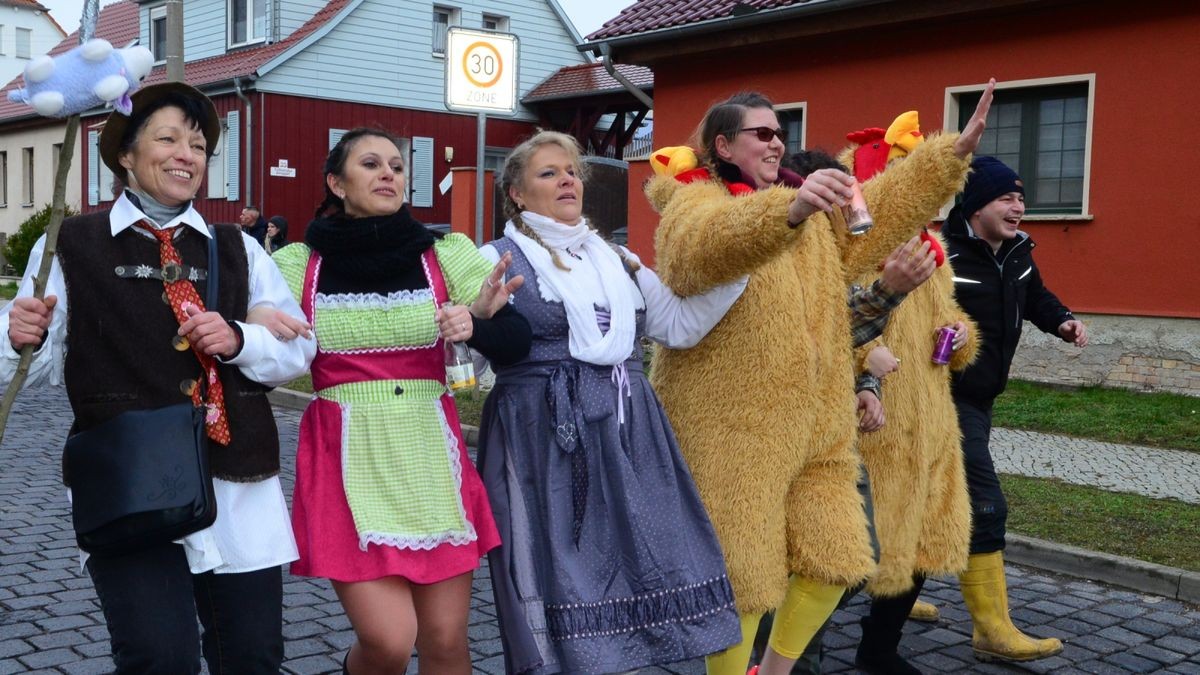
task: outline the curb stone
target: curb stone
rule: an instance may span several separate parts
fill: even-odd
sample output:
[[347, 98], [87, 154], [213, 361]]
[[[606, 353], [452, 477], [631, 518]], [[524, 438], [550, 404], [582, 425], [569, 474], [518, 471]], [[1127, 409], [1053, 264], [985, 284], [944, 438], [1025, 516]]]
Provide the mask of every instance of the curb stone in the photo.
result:
[[[1145, 593], [1163, 596], [1192, 604], [1200, 605], [1200, 573], [1039, 539], [1010, 533], [1006, 537], [1006, 560], [1038, 569], [1110, 584]], [[313, 395], [282, 388], [278, 388], [269, 393], [269, 398], [273, 404], [302, 411]], [[464, 439], [468, 446], [476, 447], [480, 430], [474, 426], [462, 425]]]
[[1053, 572], [1119, 586], [1140, 592], [1163, 596], [1192, 604], [1200, 604], [1200, 573], [1111, 554], [1093, 551], [1069, 545], [1008, 533], [1006, 539], [1005, 559], [1012, 562]]

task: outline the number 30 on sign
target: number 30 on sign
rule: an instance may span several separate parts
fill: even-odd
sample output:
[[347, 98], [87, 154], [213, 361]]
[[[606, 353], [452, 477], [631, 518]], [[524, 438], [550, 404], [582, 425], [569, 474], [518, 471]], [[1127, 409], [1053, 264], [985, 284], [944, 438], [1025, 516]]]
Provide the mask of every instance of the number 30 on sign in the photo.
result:
[[446, 102], [448, 109], [467, 112], [514, 112], [516, 103], [517, 39], [515, 35], [451, 27], [448, 33], [446, 60], [447, 78]]

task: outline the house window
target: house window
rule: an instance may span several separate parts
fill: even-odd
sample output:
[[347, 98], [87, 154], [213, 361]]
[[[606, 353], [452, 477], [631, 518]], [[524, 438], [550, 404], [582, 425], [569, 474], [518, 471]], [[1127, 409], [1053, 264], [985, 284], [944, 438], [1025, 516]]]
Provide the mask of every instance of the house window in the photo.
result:
[[[988, 116], [986, 129], [975, 154], [995, 156], [1019, 174], [1023, 178], [1027, 214], [1082, 213], [1084, 208], [1088, 159], [1088, 144], [1090, 80], [997, 90]], [[974, 92], [961, 95], [958, 116], [958, 128], [965, 126], [981, 95]]]
[[482, 18], [482, 29], [505, 32], [509, 31], [509, 21], [508, 17], [488, 14], [484, 14]]
[[447, 44], [447, 36], [449, 27], [459, 25], [460, 17], [460, 10], [455, 8], [434, 6], [433, 10], [432, 31], [432, 53], [437, 56], [445, 56]]
[[264, 41], [266, 37], [267, 16], [266, 9], [267, 0], [228, 0], [229, 36], [229, 46], [235, 46]]
[[31, 51], [32, 35], [32, 30], [25, 28], [16, 28], [15, 35], [15, 55], [17, 58], [30, 59], [32, 55]]
[[32, 206], [34, 202], [34, 147], [27, 147], [22, 150], [23, 171], [22, 184], [22, 206]]
[[227, 197], [226, 154], [226, 146], [228, 142], [227, 123], [222, 119], [220, 137], [213, 154], [207, 164], [207, 197], [211, 199], [223, 199]]
[[3, 40], [3, 36], [5, 32], [5, 25], [0, 24], [0, 56], [5, 55], [5, 45]]
[[787, 134], [787, 140], [785, 146], [785, 151], [788, 156], [804, 150], [804, 128], [805, 104], [780, 106], [775, 110], [780, 126]]
[[0, 207], [6, 207], [8, 202], [8, 174], [7, 151], [0, 151]]
[[149, 37], [150, 45], [155, 64], [166, 62], [166, 6], [160, 6], [150, 9], [150, 33]]

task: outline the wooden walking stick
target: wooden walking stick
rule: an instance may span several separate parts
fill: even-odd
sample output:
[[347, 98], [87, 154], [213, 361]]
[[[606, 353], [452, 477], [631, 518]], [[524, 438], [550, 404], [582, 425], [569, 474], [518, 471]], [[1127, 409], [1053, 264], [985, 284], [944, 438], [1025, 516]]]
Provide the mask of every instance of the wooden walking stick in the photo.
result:
[[[45, 288], [57, 246], [57, 240], [65, 212], [65, 190], [78, 133], [80, 118], [79, 113], [68, 116], [64, 140], [60, 148], [58, 167], [55, 177], [51, 217], [45, 233], [45, 243], [38, 272], [34, 280], [34, 297], [40, 300], [44, 298]], [[21, 351], [19, 364], [0, 404], [0, 441], [2, 441], [11, 409], [18, 393], [24, 385], [32, 360], [34, 346], [26, 345]], [[98, 14], [98, 0], [85, 0], [79, 31], [80, 45], [93, 37]], [[7, 334], [0, 339], [8, 339]]]

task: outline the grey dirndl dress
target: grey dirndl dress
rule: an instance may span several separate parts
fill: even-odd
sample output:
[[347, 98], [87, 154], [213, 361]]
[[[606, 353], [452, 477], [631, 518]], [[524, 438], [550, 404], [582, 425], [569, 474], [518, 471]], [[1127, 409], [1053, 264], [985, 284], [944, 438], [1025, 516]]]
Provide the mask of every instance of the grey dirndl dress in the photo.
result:
[[[661, 405], [644, 374], [640, 344], [621, 367], [596, 366], [570, 358], [567, 319], [563, 305], [540, 297], [537, 275], [515, 243], [505, 238], [492, 243], [500, 253], [513, 252], [510, 275], [523, 274], [525, 282], [512, 301], [533, 327], [533, 346], [525, 362], [497, 370], [496, 384], [484, 407], [478, 461], [503, 543], [488, 556], [509, 674], [610, 673], [693, 658], [725, 649], [741, 640], [739, 621], [719, 544]], [[644, 313], [639, 309], [638, 336], [643, 333]]]

